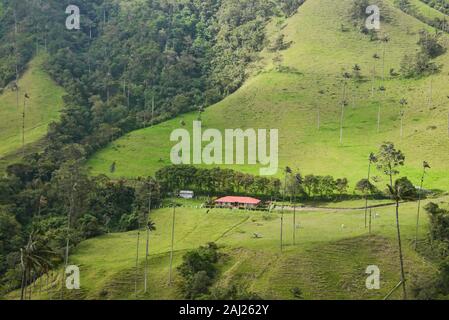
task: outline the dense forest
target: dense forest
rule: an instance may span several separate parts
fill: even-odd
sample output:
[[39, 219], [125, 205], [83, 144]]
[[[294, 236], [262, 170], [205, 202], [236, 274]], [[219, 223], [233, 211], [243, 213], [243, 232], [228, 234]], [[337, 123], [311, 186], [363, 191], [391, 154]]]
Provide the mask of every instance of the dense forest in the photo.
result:
[[[26, 88], [20, 88], [17, 81], [26, 69], [28, 62], [38, 54], [46, 53], [45, 68], [56, 82], [67, 91], [60, 121], [50, 126], [42, 152], [25, 155], [24, 161], [9, 166], [5, 176], [0, 179], [0, 288], [3, 293], [22, 286], [24, 279], [20, 262], [31, 260], [38, 251], [46, 261], [35, 274], [25, 275], [25, 282], [30, 282], [50, 267], [63, 261], [68, 238], [72, 247], [83, 239], [111, 231], [123, 231], [137, 228], [146, 208], [148, 190], [152, 190], [152, 205], [157, 206], [161, 199], [159, 183], [150, 177], [132, 181], [111, 181], [105, 177], [89, 177], [80, 167], [85, 158], [115, 138], [134, 129], [152, 125], [188, 111], [203, 109], [238, 89], [247, 77], [247, 66], [258, 60], [258, 53], [268, 46], [265, 27], [272, 17], [287, 17], [295, 13], [304, 0], [230, 0], [186, 0], [174, 2], [167, 0], [151, 0], [133, 3], [110, 0], [43, 1], [29, 0], [17, 1], [1, 0], [0, 8], [0, 91], [12, 90], [24, 95]], [[81, 14], [81, 30], [69, 30], [65, 28], [66, 8], [69, 4], [79, 6]]]

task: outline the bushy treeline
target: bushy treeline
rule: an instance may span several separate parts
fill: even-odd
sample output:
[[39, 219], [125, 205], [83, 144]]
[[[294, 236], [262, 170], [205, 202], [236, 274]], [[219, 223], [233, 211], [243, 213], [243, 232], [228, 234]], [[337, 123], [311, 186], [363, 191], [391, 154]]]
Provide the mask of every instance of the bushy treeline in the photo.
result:
[[346, 178], [335, 179], [334, 177], [330, 176], [308, 175], [303, 178], [299, 172], [294, 172], [289, 169], [284, 172], [284, 178], [270, 178], [243, 173], [229, 169], [214, 168], [210, 169], [200, 168], [188, 165], [175, 165], [162, 168], [155, 175], [157, 180], [161, 185], [162, 190], [166, 193], [169, 193], [187, 189], [195, 191], [197, 194], [210, 196], [219, 195], [238, 195], [240, 194], [257, 196], [267, 199], [278, 199], [285, 198], [290, 200], [297, 199], [334, 199], [339, 196], [347, 194], [349, 185]]
[[423, 251], [427, 253], [430, 251], [437, 263], [439, 268], [438, 272], [430, 277], [419, 277], [414, 280], [412, 288], [416, 297], [423, 300], [438, 299], [447, 300], [449, 297], [449, 211], [437, 204], [431, 202], [426, 205], [425, 209], [429, 217], [430, 227], [429, 225], [428, 240], [426, 243], [427, 248]]
[[[449, 2], [448, 2], [445, 0], [419, 0], [425, 3], [431, 7], [445, 14], [445, 15], [449, 15]], [[449, 27], [447, 30], [449, 31]], [[447, 20], [446, 23], [448, 23]]]
[[[431, 18], [424, 15], [419, 12], [414, 4], [413, 4], [408, 0], [395, 0], [395, 4], [404, 12], [408, 14], [413, 16], [423, 22], [431, 26], [444, 32], [449, 32], [449, 28], [448, 21], [446, 18], [441, 19], [438, 17]], [[449, 6], [446, 1], [445, 5], [441, 5], [446, 0], [419, 0], [440, 11], [446, 15], [449, 10]]]
[[167, 193], [175, 192], [181, 190], [192, 190], [201, 195], [208, 195], [210, 196], [228, 194], [246, 194], [263, 196], [269, 198], [270, 196], [277, 197], [281, 192], [282, 183], [279, 179], [256, 176], [250, 174], [246, 174], [229, 169], [214, 168], [210, 169], [199, 168], [188, 165], [174, 165], [165, 167], [156, 172], [155, 176], [161, 185], [161, 188]]
[[[76, 246], [80, 241], [109, 232], [126, 231], [136, 229], [144, 223], [148, 208], [150, 193], [152, 206], [157, 206], [161, 201], [158, 184], [150, 178], [133, 181], [113, 181], [104, 176], [90, 177], [83, 171], [78, 163], [66, 162], [47, 179], [33, 164], [19, 164], [8, 167], [6, 177], [0, 179], [0, 291], [17, 288], [21, 281], [21, 250], [30, 241], [34, 242], [33, 248], [52, 252], [52, 267], [63, 259], [66, 242], [69, 238], [71, 247]], [[44, 270], [35, 270], [34, 277], [39, 272], [44, 272]]]

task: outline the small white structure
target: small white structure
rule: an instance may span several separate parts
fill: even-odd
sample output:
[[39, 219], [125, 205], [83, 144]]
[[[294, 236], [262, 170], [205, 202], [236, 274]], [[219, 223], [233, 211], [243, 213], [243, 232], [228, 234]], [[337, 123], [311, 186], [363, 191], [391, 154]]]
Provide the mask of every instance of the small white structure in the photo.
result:
[[194, 197], [194, 192], [192, 191], [184, 190], [179, 192], [179, 197], [185, 199], [193, 199]]

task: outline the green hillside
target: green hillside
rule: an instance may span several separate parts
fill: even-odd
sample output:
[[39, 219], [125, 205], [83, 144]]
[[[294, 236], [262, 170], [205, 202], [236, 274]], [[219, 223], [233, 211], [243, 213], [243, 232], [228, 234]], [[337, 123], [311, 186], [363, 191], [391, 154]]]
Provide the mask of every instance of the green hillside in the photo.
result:
[[45, 55], [40, 55], [31, 61], [26, 71], [19, 81], [20, 92], [19, 99], [19, 107], [17, 110], [16, 96], [16, 92], [7, 87], [0, 96], [0, 132], [2, 139], [2, 143], [0, 146], [0, 159], [22, 148], [22, 117], [25, 91], [30, 97], [26, 106], [25, 129], [25, 142], [27, 145], [36, 142], [46, 134], [48, 125], [59, 118], [59, 111], [63, 105], [62, 97], [65, 91], [55, 83], [43, 69], [42, 65], [45, 59]]
[[[216, 209], [209, 211], [186, 206], [177, 209], [176, 220], [174, 268], [179, 265], [182, 255], [188, 250], [214, 240], [226, 256], [220, 264], [220, 274], [217, 286], [236, 284], [242, 285], [266, 299], [292, 299], [291, 289], [297, 287], [302, 290], [306, 299], [381, 299], [395, 286], [400, 278], [396, 237], [394, 206], [373, 209], [372, 232], [370, 236], [364, 226], [364, 210], [336, 210], [320, 211], [305, 209], [297, 213], [297, 245], [292, 244], [292, 213], [285, 213], [284, 234], [285, 247], [282, 253], [279, 247], [279, 213], [266, 214]], [[133, 232], [110, 234], [81, 243], [70, 258], [70, 263], [80, 266], [81, 291], [64, 293], [65, 298], [110, 299], [134, 299], [137, 232]], [[145, 245], [142, 234], [139, 248], [138, 299], [169, 299], [182, 298], [176, 287], [177, 275], [172, 286], [168, 285], [170, 240], [171, 236], [172, 208], [155, 210], [151, 215], [158, 229], [150, 235], [150, 266], [148, 295], [143, 293], [143, 273]], [[416, 203], [408, 203], [401, 207], [401, 227], [405, 244], [405, 267], [410, 286], [416, 277], [431, 274], [436, 270], [433, 264], [415, 252], [410, 245], [413, 239], [416, 213]], [[60, 273], [54, 272], [48, 281], [45, 277], [37, 282], [32, 289], [34, 298], [59, 298]], [[377, 265], [381, 271], [381, 289], [372, 291], [365, 289], [366, 271], [369, 265]], [[420, 238], [427, 232], [427, 218], [423, 218]], [[258, 233], [262, 238], [254, 239], [254, 233]], [[9, 296], [17, 298], [17, 292]], [[391, 298], [401, 298], [399, 294]]]
[[426, 17], [434, 19], [434, 18], [438, 18], [443, 19], [445, 16], [447, 20], [447, 17], [443, 13], [429, 6], [425, 3], [420, 0], [411, 0], [410, 2], [416, 9], [419, 14], [421, 14]]
[[[300, 169], [303, 173], [328, 174], [338, 177], [348, 177], [353, 184], [365, 175], [367, 163], [366, 158], [371, 151], [376, 151], [380, 143], [386, 140], [393, 141], [407, 156], [406, 167], [402, 172], [417, 183], [421, 170], [422, 161], [426, 159], [432, 163], [432, 172], [427, 182], [434, 188], [447, 189], [448, 178], [443, 175], [449, 168], [447, 121], [449, 105], [447, 84], [449, 65], [449, 52], [441, 56], [436, 61], [445, 65], [443, 70], [433, 78], [432, 105], [428, 104], [430, 77], [408, 80], [388, 75], [391, 68], [399, 70], [403, 55], [417, 51], [418, 30], [429, 27], [386, 2], [392, 22], [382, 24], [381, 34], [388, 34], [391, 39], [386, 48], [385, 65], [385, 95], [377, 90], [382, 84], [382, 59], [375, 62], [372, 57], [376, 53], [381, 57], [383, 52], [382, 43], [370, 39], [351, 27], [352, 23], [347, 16], [352, 1], [309, 0], [299, 9], [299, 13], [287, 20], [282, 28], [287, 41], [293, 41], [290, 48], [282, 52], [282, 68], [275, 68], [271, 62], [273, 53], [264, 52], [266, 67], [255, 75], [238, 91], [223, 101], [208, 108], [202, 117], [204, 128], [278, 128], [280, 136], [280, 167], [287, 165]], [[132, 177], [154, 173], [159, 168], [170, 163], [170, 149], [175, 144], [168, 141], [172, 130], [181, 127], [180, 122], [184, 120], [189, 128], [196, 114], [182, 116], [157, 126], [130, 133], [96, 154], [87, 164], [92, 174], [104, 173], [116, 177]], [[343, 143], [339, 145], [340, 135], [340, 119], [342, 92], [342, 72], [351, 70], [355, 63], [360, 66], [364, 81], [351, 82], [349, 104], [345, 109]], [[404, 138], [400, 139], [399, 100], [404, 97], [409, 101], [404, 120]], [[374, 62], [377, 74], [375, 86], [375, 96], [371, 97], [371, 74]], [[233, 166], [237, 170], [254, 173], [259, 172], [255, 166]], [[382, 107], [380, 133], [377, 133], [377, 115], [379, 103]], [[111, 175], [109, 169], [114, 160], [116, 164], [116, 171]], [[320, 128], [318, 129], [318, 109], [320, 114]]]

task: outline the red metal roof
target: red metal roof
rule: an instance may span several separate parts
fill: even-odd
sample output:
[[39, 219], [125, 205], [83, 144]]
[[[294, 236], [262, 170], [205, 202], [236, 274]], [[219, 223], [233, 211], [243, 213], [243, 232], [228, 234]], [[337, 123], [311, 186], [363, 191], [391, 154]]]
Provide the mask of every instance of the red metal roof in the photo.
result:
[[257, 199], [249, 197], [242, 197], [232, 196], [228, 196], [216, 200], [215, 202], [220, 203], [232, 203], [251, 204], [256, 205], [260, 203], [262, 201]]

